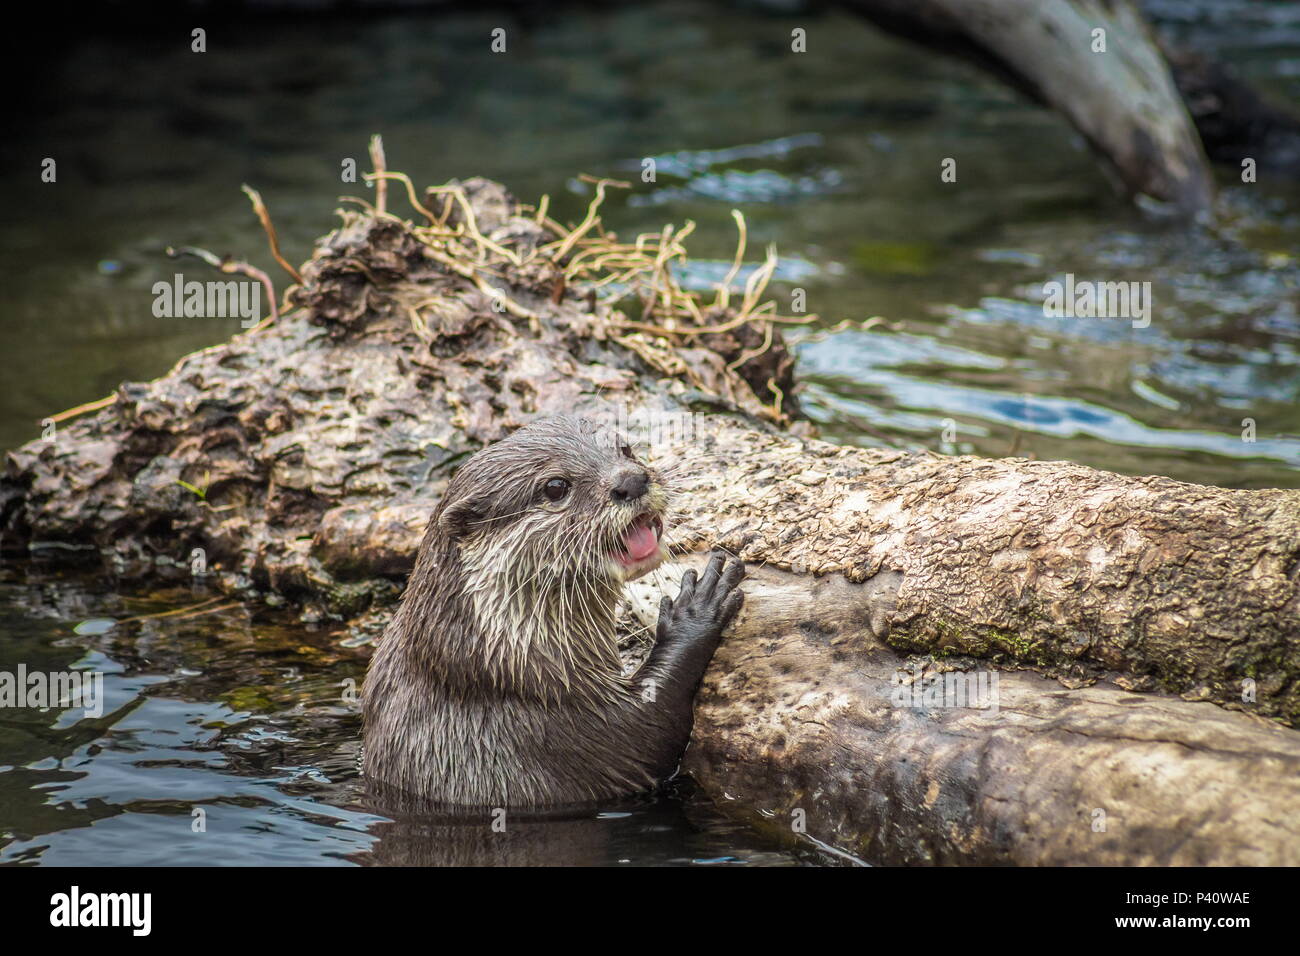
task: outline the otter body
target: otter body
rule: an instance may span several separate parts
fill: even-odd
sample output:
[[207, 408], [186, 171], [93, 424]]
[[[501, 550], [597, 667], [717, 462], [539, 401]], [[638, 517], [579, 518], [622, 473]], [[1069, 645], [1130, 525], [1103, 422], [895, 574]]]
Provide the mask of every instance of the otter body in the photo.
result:
[[674, 772], [689, 737], [694, 693], [723, 630], [740, 608], [743, 567], [716, 554], [698, 579], [688, 570], [677, 598], [662, 600], [654, 650], [634, 676], [622, 675], [613, 622], [623, 583], [650, 571], [663, 560], [662, 531], [667, 496], [658, 475], [636, 459], [615, 433], [580, 419], [551, 419], [530, 425], [472, 456], [457, 472], [429, 524], [402, 602], [372, 659], [364, 687], [365, 771], [368, 777], [439, 804], [457, 806], [545, 806], [605, 799], [647, 790]]

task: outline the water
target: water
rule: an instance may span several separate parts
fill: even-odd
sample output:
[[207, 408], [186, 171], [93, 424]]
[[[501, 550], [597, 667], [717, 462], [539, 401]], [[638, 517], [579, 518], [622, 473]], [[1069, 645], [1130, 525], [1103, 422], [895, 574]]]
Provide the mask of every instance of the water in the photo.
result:
[[[153, 318], [151, 286], [177, 270], [160, 252], [171, 243], [242, 254], [281, 280], [238, 185], [246, 181], [263, 191], [290, 259], [300, 261], [330, 224], [337, 195], [367, 190], [340, 182], [340, 163], [351, 157], [364, 169], [367, 135], [383, 132], [390, 163], [424, 184], [477, 173], [503, 180], [526, 202], [549, 192], [560, 217], [578, 219], [589, 197], [578, 172], [634, 179], [636, 189], [612, 197], [605, 220], [628, 234], [691, 218], [699, 224], [690, 246], [705, 279], [721, 274], [734, 244], [730, 207], [746, 212], [753, 252], [776, 241], [784, 259], [774, 291], [785, 308], [797, 283], [826, 326], [882, 315], [885, 325], [797, 339], [810, 412], [833, 440], [1075, 460], [1103, 468], [1233, 486], [1295, 486], [1300, 458], [1297, 289], [1300, 189], [1289, 183], [1236, 184], [1224, 171], [1221, 223], [1212, 230], [1178, 230], [1150, 223], [1110, 192], [1095, 162], [1061, 119], [1029, 106], [971, 69], [883, 37], [846, 13], [808, 19], [813, 53], [788, 53], [790, 20], [689, 4], [657, 4], [531, 23], [493, 14], [214, 24], [207, 55], [147, 33], [63, 40], [64, 57], [43, 65], [41, 85], [25, 96], [24, 136], [0, 148], [33, 179], [6, 178], [0, 254], [9, 267], [4, 334], [10, 362], [0, 393], [0, 447], [37, 436], [42, 415], [103, 396], [124, 379], [156, 376], [187, 351], [228, 338], [235, 321]], [[1278, 4], [1175, 2], [1153, 4], [1183, 42], [1218, 47], [1276, 99], [1300, 102], [1300, 6]], [[1137, 330], [1124, 320], [1043, 318], [1042, 285], [1068, 273], [1083, 279], [1151, 282], [1151, 326]], [[35, 184], [36, 162], [46, 154], [61, 160], [58, 185]], [[489, 53], [485, 36], [500, 24], [513, 39], [508, 56]], [[939, 181], [942, 158], [958, 159], [958, 183]], [[657, 183], [639, 182], [644, 158], [656, 159]], [[1255, 442], [1242, 441], [1244, 418], [1255, 420]]]
[[505, 837], [471, 826], [391, 819], [369, 807], [356, 767], [360, 730], [358, 714], [342, 697], [347, 682], [361, 683], [368, 651], [347, 646], [346, 633], [308, 627], [235, 605], [198, 589], [125, 595], [88, 587], [83, 577], [30, 569], [8, 571], [0, 582], [0, 673], [89, 670], [103, 674], [101, 706], [5, 709], [0, 725], [0, 865], [367, 865], [405, 863], [560, 863], [582, 865], [794, 865], [817, 857], [793, 851], [725, 819], [709, 802], [683, 786], [664, 796], [632, 799], [538, 823], [512, 817]]
[[[1167, 229], [1113, 196], [1095, 162], [1062, 120], [1028, 105], [969, 67], [914, 50], [841, 13], [784, 19], [706, 5], [654, 3], [525, 21], [499, 12], [211, 23], [208, 54], [194, 55], [176, 35], [138, 25], [114, 38], [71, 35], [29, 46], [41, 63], [10, 101], [18, 134], [4, 139], [0, 259], [6, 266], [0, 389], [0, 448], [36, 437], [42, 416], [165, 372], [181, 354], [228, 338], [234, 322], [153, 318], [151, 285], [177, 271], [161, 253], [167, 245], [193, 244], [246, 257], [282, 281], [238, 185], [260, 188], [293, 262], [332, 224], [337, 195], [366, 192], [339, 179], [348, 157], [364, 169], [368, 135], [383, 132], [390, 164], [422, 184], [479, 174], [502, 180], [525, 202], [549, 192], [557, 218], [578, 220], [590, 196], [578, 173], [633, 179], [636, 189], [611, 196], [604, 220], [625, 235], [694, 218], [694, 281], [717, 281], [735, 245], [729, 209], [744, 210], [753, 254], [775, 241], [783, 257], [774, 290], [784, 310], [797, 286], [822, 325], [795, 334], [808, 411], [833, 441], [1078, 461], [1101, 468], [1238, 487], [1297, 487], [1300, 187], [1270, 180], [1245, 186], [1221, 170], [1222, 214], [1214, 229]], [[21, 711], [0, 725], [0, 862], [372, 862], [394, 858], [384, 824], [356, 803], [355, 715], [339, 704], [338, 681], [363, 673], [364, 652], [340, 649], [336, 633], [248, 616], [249, 610], [138, 622], [97, 636], [71, 633], [80, 621], [186, 607], [203, 595], [122, 596], [104, 582], [13, 572], [0, 590], [0, 668], [83, 665], [106, 669], [113, 716], [94, 726]], [[570, 842], [595, 862], [795, 861], [687, 796], [631, 807]], [[1150, 4], [1183, 41], [1220, 50], [1270, 96], [1300, 102], [1300, 7], [1283, 3], [1161, 1]], [[1065, 276], [1151, 283], [1151, 325], [1043, 316], [1043, 283]], [[208, 807], [211, 839], [188, 842], [193, 807]], [[487, 37], [495, 26], [508, 28], [509, 54], [490, 54]], [[36, 182], [42, 157], [59, 159], [58, 185]], [[811, 52], [790, 54], [789, 29], [807, 26]], [[939, 181], [943, 158], [958, 159], [958, 183]], [[657, 182], [639, 182], [644, 158], [656, 159]]]

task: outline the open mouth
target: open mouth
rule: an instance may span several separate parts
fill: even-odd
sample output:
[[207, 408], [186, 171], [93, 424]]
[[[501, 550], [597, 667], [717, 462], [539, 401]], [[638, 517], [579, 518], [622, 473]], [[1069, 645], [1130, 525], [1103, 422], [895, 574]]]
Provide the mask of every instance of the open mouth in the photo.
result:
[[621, 540], [622, 548], [612, 553], [616, 561], [625, 568], [632, 568], [659, 556], [663, 525], [659, 518], [649, 513], [644, 513], [633, 520], [623, 534]]

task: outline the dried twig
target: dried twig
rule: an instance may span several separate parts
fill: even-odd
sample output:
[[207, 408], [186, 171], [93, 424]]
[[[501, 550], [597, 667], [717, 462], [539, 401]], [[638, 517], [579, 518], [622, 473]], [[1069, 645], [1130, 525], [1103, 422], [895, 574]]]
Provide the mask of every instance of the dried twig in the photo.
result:
[[546, 247], [546, 251], [557, 261], [562, 263], [573, 247], [592, 227], [598, 218], [597, 211], [604, 200], [606, 187], [612, 186], [627, 188], [629, 184], [614, 180], [602, 179], [596, 181], [596, 193], [588, 207], [587, 214], [583, 221], [556, 244]]
[[408, 175], [398, 172], [377, 172], [370, 174], [365, 174], [365, 179], [380, 182], [391, 179], [401, 182], [406, 186], [408, 199], [412, 207], [425, 216], [430, 225], [438, 225], [438, 218], [418, 200], [413, 182]]
[[226, 595], [219, 595], [196, 604], [168, 611], [133, 616], [117, 620], [117, 624], [133, 623], [141, 621], [183, 616], [191, 616], [193, 612], [205, 608], [211, 608], [207, 613], [223, 609], [209, 607], [215, 603], [226, 599]]
[[259, 219], [267, 235], [272, 254], [276, 261], [291, 277], [297, 285], [303, 282], [300, 272], [285, 259], [280, 250], [277, 233], [271, 220], [267, 209], [258, 191], [243, 183], [241, 188], [250, 199], [255, 213]]
[[279, 309], [273, 284], [269, 276], [263, 271], [245, 262], [234, 260], [228, 257], [220, 257], [209, 251], [197, 247], [185, 246], [183, 247], [168, 247], [165, 251], [168, 258], [178, 258], [186, 256], [197, 258], [224, 273], [229, 274], [241, 274], [257, 280], [262, 284], [266, 292], [270, 316], [251, 331], [255, 331], [277, 321], [279, 317]]
[[379, 134], [375, 134], [371, 137], [369, 148], [372, 167], [374, 172], [376, 193], [375, 204], [375, 210], [378, 215], [384, 215], [386, 210], [386, 197], [387, 185], [385, 176], [386, 164], [382, 138]]
[[80, 415], [89, 412], [98, 410], [110, 406], [116, 402], [118, 397], [116, 393], [102, 399], [83, 404], [47, 417], [43, 420], [57, 423]]

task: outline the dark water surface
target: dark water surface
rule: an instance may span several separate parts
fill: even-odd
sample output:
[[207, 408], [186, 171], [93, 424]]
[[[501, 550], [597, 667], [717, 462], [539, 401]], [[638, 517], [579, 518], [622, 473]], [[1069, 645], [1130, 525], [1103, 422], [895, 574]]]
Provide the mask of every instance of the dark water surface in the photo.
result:
[[0, 865], [346, 865], [350, 864], [793, 865], [818, 858], [793, 852], [722, 816], [709, 801], [681, 787], [667, 795], [630, 800], [537, 822], [511, 817], [503, 837], [478, 824], [433, 825], [422, 819], [392, 819], [371, 809], [356, 769], [361, 721], [342, 693], [348, 680], [360, 685], [368, 653], [348, 646], [347, 633], [275, 619], [196, 588], [124, 596], [88, 586], [84, 576], [5, 571], [0, 583], [0, 672], [89, 670], [103, 674], [101, 707], [6, 708], [0, 712]]
[[[480, 174], [504, 181], [526, 203], [549, 193], [556, 218], [577, 220], [590, 196], [579, 172], [635, 180], [635, 190], [612, 196], [604, 221], [626, 234], [694, 219], [698, 277], [717, 278], [734, 249], [733, 206], [747, 216], [752, 259], [774, 241], [783, 256], [775, 292], [784, 312], [797, 285], [823, 325], [795, 334], [809, 411], [834, 441], [1076, 460], [1096, 467], [1240, 487], [1300, 486], [1300, 186], [1268, 180], [1245, 186], [1221, 169], [1221, 218], [1213, 229], [1169, 229], [1114, 197], [1102, 173], [1069, 127], [970, 69], [885, 38], [845, 13], [783, 19], [698, 4], [653, 4], [525, 21], [497, 12], [212, 24], [207, 54], [191, 54], [187, 37], [143, 30], [111, 39], [69, 35], [42, 66], [39, 85], [11, 102], [15, 132], [0, 147], [8, 174], [0, 185], [0, 260], [6, 266], [0, 386], [0, 448], [37, 437], [42, 416], [165, 372], [183, 353], [230, 337], [236, 321], [154, 318], [151, 285], [178, 271], [161, 249], [188, 243], [249, 258], [281, 281], [239, 183], [262, 190], [290, 260], [300, 261], [332, 223], [337, 196], [368, 191], [339, 181], [345, 157], [364, 167], [367, 136], [382, 132], [390, 165], [423, 184]], [[136, 616], [195, 604], [202, 593], [123, 597], [105, 582], [11, 570], [0, 586], [0, 669], [89, 667], [104, 671], [109, 705], [99, 722], [27, 710], [0, 716], [0, 862], [371, 862], [403, 858], [381, 822], [355, 804], [356, 716], [339, 701], [339, 682], [364, 673], [364, 653], [340, 648], [338, 634], [249, 616], [248, 610], [138, 621], [99, 635], [72, 634], [84, 619]], [[585, 862], [796, 861], [688, 798], [622, 809], [568, 842]], [[1151, 4], [1174, 35], [1222, 54], [1271, 96], [1300, 101], [1300, 4], [1172, 1]], [[1042, 284], [1069, 273], [1089, 280], [1150, 282], [1154, 306], [1149, 328], [1117, 320], [1044, 318]], [[808, 27], [809, 54], [789, 53], [790, 27]], [[37, 182], [42, 157], [59, 159], [58, 184]], [[506, 26], [509, 54], [489, 53], [487, 35]], [[193, 807], [208, 808], [208, 834], [190, 834]], [[939, 181], [943, 158], [958, 159], [958, 183]], [[656, 158], [658, 182], [638, 182], [643, 158]], [[1242, 441], [1243, 419], [1255, 421], [1256, 442]], [[836, 325], [883, 317], [871, 330]]]

